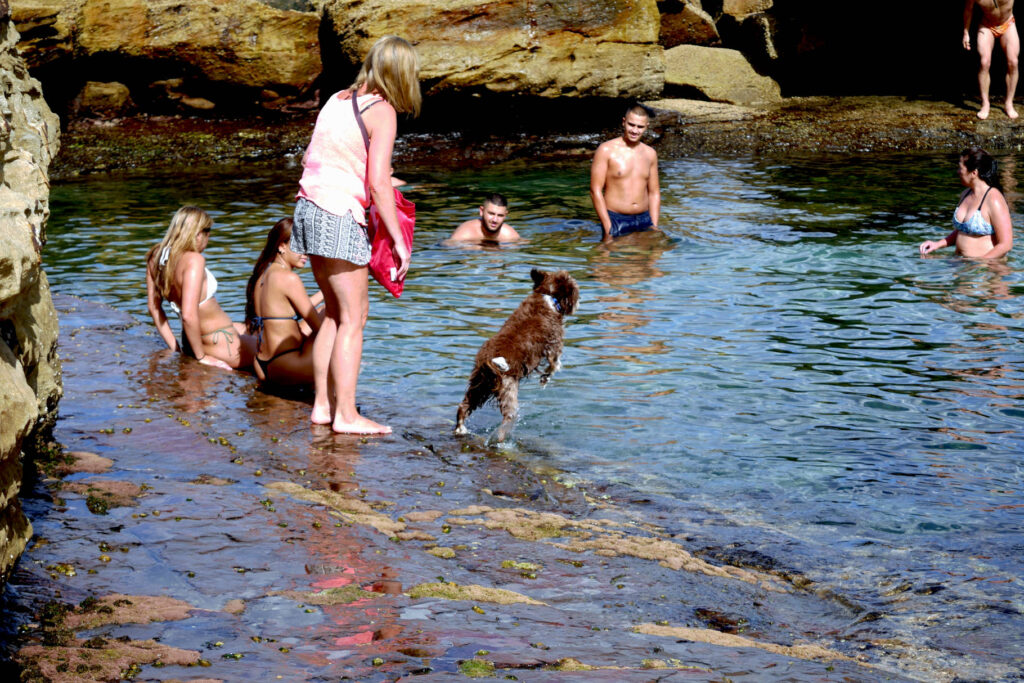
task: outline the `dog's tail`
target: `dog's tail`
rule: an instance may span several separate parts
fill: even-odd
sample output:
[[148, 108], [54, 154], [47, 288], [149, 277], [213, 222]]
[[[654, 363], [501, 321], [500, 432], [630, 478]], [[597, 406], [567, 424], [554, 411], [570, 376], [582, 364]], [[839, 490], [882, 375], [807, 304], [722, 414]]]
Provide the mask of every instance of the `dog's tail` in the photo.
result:
[[471, 373], [464, 401], [467, 405], [468, 411], [472, 412], [481, 407], [496, 394], [496, 389], [500, 378], [488, 364], [482, 364]]

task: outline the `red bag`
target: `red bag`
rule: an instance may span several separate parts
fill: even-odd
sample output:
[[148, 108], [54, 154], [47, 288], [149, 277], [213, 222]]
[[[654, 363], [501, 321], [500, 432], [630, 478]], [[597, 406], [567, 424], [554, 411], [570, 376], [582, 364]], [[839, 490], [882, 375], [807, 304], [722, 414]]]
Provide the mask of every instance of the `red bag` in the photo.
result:
[[[400, 297], [404, 287], [404, 280], [395, 280], [394, 276], [397, 266], [393, 252], [394, 241], [378, 213], [376, 205], [371, 205], [368, 214], [368, 231], [371, 241], [371, 257], [368, 267], [370, 272], [377, 281], [396, 297]], [[398, 219], [405, 241], [411, 253], [415, 223], [415, 205], [404, 197], [398, 188], [394, 188], [395, 202]]]
[[[397, 267], [393, 252], [394, 240], [388, 231], [383, 220], [380, 216], [376, 205], [371, 204], [367, 216], [367, 229], [371, 244], [371, 258], [368, 265], [369, 271], [378, 282], [396, 297], [400, 297], [404, 287], [404, 280], [395, 280], [395, 274]], [[394, 187], [395, 204], [399, 225], [411, 255], [415, 222], [415, 205], [404, 197], [398, 189]], [[358, 124], [368, 152], [369, 150], [369, 137], [358, 108], [356, 92], [351, 97], [355, 118]], [[371, 197], [367, 184], [366, 197]], [[368, 183], [368, 170], [365, 177]]]

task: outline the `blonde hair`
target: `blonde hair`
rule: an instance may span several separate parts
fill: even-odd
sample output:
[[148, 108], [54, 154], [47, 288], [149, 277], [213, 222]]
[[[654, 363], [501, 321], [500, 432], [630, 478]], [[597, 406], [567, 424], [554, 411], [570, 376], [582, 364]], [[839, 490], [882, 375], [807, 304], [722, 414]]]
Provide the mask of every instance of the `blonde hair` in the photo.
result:
[[173, 217], [166, 233], [161, 242], [152, 247], [147, 255], [147, 262], [155, 267], [155, 281], [162, 298], [168, 298], [178, 259], [187, 251], [197, 251], [196, 241], [201, 231], [212, 229], [213, 221], [204, 210], [195, 206], [188, 205], [179, 208]]
[[421, 106], [421, 97], [419, 81], [419, 58], [413, 46], [403, 38], [391, 34], [377, 40], [367, 54], [362, 66], [352, 87], [356, 89], [365, 84], [367, 92], [377, 92], [399, 112], [410, 113], [414, 116], [418, 116]]

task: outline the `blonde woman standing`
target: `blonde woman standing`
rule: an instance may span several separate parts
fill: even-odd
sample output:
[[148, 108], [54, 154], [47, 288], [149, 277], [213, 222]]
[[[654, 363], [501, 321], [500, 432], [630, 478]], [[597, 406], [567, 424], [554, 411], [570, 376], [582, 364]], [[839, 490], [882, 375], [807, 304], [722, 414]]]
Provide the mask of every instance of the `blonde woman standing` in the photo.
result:
[[[208, 245], [213, 223], [206, 211], [194, 206], [183, 206], [176, 212], [162, 241], [149, 250], [147, 257], [147, 287], [148, 309], [160, 335], [171, 350], [183, 352], [196, 358], [202, 363], [228, 369], [250, 369], [256, 344], [252, 337], [244, 333], [244, 325], [233, 323], [214, 298], [217, 288], [216, 278], [206, 266], [203, 252]], [[181, 344], [175, 338], [163, 306], [164, 301], [169, 302], [172, 309], [181, 318], [182, 326]]]
[[[368, 313], [368, 268], [370, 245], [366, 229], [366, 210], [372, 200], [393, 240], [398, 280], [404, 279], [410, 263], [410, 246], [405, 241], [398, 222], [390, 173], [398, 112], [418, 114], [421, 102], [418, 78], [419, 60], [412, 46], [402, 38], [387, 35], [373, 44], [351, 89], [332, 95], [320, 112], [304, 158], [290, 247], [296, 253], [309, 255], [313, 274], [325, 298], [325, 317], [312, 347], [315, 397], [310, 419], [315, 424], [331, 424], [335, 433], [388, 434], [392, 429], [358, 414], [355, 399], [363, 345], [363, 333]], [[369, 136], [369, 150], [365, 144], [349, 98], [354, 96]]]

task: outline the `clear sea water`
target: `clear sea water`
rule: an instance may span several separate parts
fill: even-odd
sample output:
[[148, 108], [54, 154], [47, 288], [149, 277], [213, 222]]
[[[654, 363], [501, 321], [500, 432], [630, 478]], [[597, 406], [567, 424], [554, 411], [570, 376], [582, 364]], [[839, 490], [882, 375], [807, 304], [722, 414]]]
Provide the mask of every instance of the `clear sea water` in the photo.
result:
[[[374, 285], [359, 396], [367, 415], [378, 405], [398, 406], [399, 418], [428, 431], [449, 431], [475, 351], [529, 291], [531, 267], [569, 269], [582, 287], [580, 311], [569, 323], [563, 369], [543, 391], [531, 380], [521, 390], [522, 415], [514, 434], [522, 457], [561, 472], [562, 479], [598, 489], [632, 490], [689, 534], [687, 516], [706, 514], [738, 544], [754, 549], [877, 616], [877, 633], [922, 647], [935, 664], [986, 679], [1011, 678], [1024, 667], [1024, 440], [1023, 243], [1003, 261], [990, 264], [959, 259], [950, 251], [926, 259], [917, 255], [918, 242], [946, 235], [958, 192], [954, 154], [874, 155], [695, 158], [661, 161], [663, 234], [643, 234], [601, 246], [587, 191], [588, 163], [539, 164], [516, 162], [460, 171], [426, 166], [397, 169], [419, 211], [412, 272], [401, 301]], [[174, 210], [184, 202], [204, 206], [216, 220], [207, 258], [220, 282], [217, 298], [235, 320], [242, 317], [245, 282], [269, 226], [290, 213], [298, 171], [294, 158], [277, 168], [241, 167], [81, 179], [54, 184], [45, 265], [53, 290], [111, 304], [147, 322], [143, 254], [163, 233]], [[510, 221], [528, 242], [484, 249], [442, 244], [457, 223], [473, 216], [482, 194], [496, 189], [510, 196]], [[496, 409], [487, 407], [471, 417], [469, 427], [482, 436], [499, 423]], [[1022, 207], [1016, 185], [1024, 173], [1001, 156], [1008, 198]], [[1024, 214], [1012, 210], [1020, 241]]]

